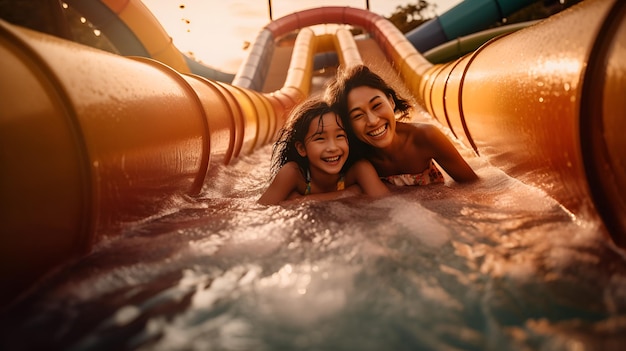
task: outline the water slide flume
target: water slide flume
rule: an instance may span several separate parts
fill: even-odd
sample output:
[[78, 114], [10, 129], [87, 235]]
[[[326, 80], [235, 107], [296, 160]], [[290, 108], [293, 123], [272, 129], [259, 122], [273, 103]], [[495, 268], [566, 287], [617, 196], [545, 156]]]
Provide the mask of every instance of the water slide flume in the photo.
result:
[[535, 24], [541, 20], [534, 20], [525, 22], [501, 26], [462, 36], [446, 42], [433, 48], [421, 53], [427, 60], [433, 63], [446, 63], [457, 59], [476, 50], [486, 42], [498, 36], [511, 33]]
[[[0, 140], [2, 147], [2, 219], [4, 233], [0, 239], [1, 277], [6, 286], [2, 298], [6, 302], [55, 267], [86, 253], [105, 236], [121, 234], [125, 223], [146, 218], [174, 205], [173, 196], [198, 194], [213, 162], [228, 162], [241, 153], [246, 154], [271, 141], [286, 112], [309, 93], [314, 48], [336, 47], [344, 61], [358, 60], [348, 41], [332, 35], [316, 36], [309, 30], [303, 30], [297, 41], [285, 86], [269, 95], [236, 84], [231, 85], [180, 72], [154, 60], [113, 55], [0, 22], [3, 77]], [[348, 8], [321, 8], [287, 16], [265, 27], [274, 35], [319, 23], [346, 23], [363, 27], [378, 43], [422, 105], [469, 146], [512, 176], [545, 190], [576, 216], [605, 224], [607, 234], [619, 245], [625, 245], [624, 190], [626, 185], [624, 143], [617, 133], [624, 129], [624, 63], [618, 42], [625, 40], [625, 6], [615, 1], [590, 1], [519, 32], [494, 40], [475, 52], [449, 64], [433, 65], [424, 59], [389, 21], [366, 11]], [[243, 68], [237, 78], [254, 83], [255, 76], [245, 76]], [[574, 23], [587, 23], [576, 31]]]

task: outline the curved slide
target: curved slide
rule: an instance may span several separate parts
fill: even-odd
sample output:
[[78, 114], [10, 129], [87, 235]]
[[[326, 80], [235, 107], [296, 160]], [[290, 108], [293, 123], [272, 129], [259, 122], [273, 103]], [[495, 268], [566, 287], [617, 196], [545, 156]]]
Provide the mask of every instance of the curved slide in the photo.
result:
[[511, 33], [535, 24], [541, 22], [539, 20], [525, 22], [506, 25], [462, 36], [439, 45], [427, 51], [423, 52], [423, 56], [432, 63], [445, 63], [459, 58], [476, 50], [482, 45], [488, 41], [498, 36]]
[[535, 0], [466, 0], [461, 2], [441, 15], [434, 18], [424, 23], [406, 34], [407, 38], [419, 52], [423, 53], [447, 42], [455, 40], [460, 37], [479, 32], [485, 29], [490, 25], [537, 1]]
[[[2, 178], [0, 183], [3, 231], [0, 244], [0, 277], [8, 288], [3, 290], [3, 302], [10, 301], [45, 273], [88, 252], [94, 244], [105, 237], [119, 235], [124, 223], [146, 218], [163, 208], [173, 195], [198, 193], [213, 162], [226, 162], [272, 141], [288, 110], [309, 94], [314, 55], [334, 47], [344, 65], [360, 61], [353, 38], [343, 30], [333, 35], [316, 36], [311, 30], [301, 30], [295, 45], [284, 87], [269, 94], [180, 72], [157, 61], [142, 57], [121, 57], [0, 22], [0, 27], [0, 49], [3, 59], [0, 92], [3, 107], [0, 132]], [[352, 8], [321, 8], [290, 15], [268, 25], [266, 35], [277, 35], [318, 23], [348, 23], [365, 28], [403, 78], [407, 86], [434, 117], [449, 127], [457, 137], [510, 175], [543, 189], [577, 216], [603, 223], [607, 235], [620, 246], [626, 246], [625, 197], [626, 180], [624, 142], [618, 133], [624, 129], [624, 75], [623, 48], [618, 45], [626, 36], [626, 5], [617, 1], [588, 0], [571, 11], [566, 11], [536, 25], [491, 41], [471, 54], [448, 64], [434, 65], [424, 59], [394, 26], [379, 15]], [[239, 75], [240, 80], [253, 82], [254, 76]], [[81, 65], [68, 67], [67, 62], [76, 62], [79, 57]], [[587, 22], [584, 30], [573, 24]], [[524, 56], [508, 54], [523, 50]], [[252, 72], [249, 65], [239, 72]]]

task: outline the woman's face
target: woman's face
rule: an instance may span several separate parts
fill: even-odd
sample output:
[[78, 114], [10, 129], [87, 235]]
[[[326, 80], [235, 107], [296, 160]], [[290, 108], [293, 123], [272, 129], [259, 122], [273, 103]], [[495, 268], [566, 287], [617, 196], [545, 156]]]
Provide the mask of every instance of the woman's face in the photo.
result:
[[312, 120], [309, 126], [304, 143], [298, 142], [295, 144], [300, 155], [308, 158], [310, 168], [314, 168], [324, 173], [331, 174], [339, 174], [347, 159], [349, 154], [349, 149], [346, 131], [342, 128], [340, 120], [335, 113], [326, 113], [320, 117]]
[[358, 139], [376, 148], [384, 148], [390, 145], [394, 137], [396, 125], [395, 114], [394, 110], [395, 104], [392, 98], [385, 95], [382, 91], [366, 86], [360, 86], [351, 90], [347, 96], [348, 116], [355, 134]]

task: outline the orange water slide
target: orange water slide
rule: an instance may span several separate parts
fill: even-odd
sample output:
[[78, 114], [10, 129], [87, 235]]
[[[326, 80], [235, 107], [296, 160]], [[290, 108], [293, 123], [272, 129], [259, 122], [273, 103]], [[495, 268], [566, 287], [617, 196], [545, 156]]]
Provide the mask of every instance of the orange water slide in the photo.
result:
[[[0, 22], [0, 48], [2, 55], [0, 93], [0, 137], [2, 177], [0, 181], [3, 233], [0, 239], [0, 277], [10, 288], [3, 290], [2, 300], [7, 302], [56, 267], [86, 253], [105, 236], [119, 235], [126, 223], [141, 220], [172, 206], [172, 196], [198, 194], [211, 165], [254, 151], [258, 147], [272, 141], [288, 110], [309, 94], [313, 54], [332, 46], [341, 53], [345, 64], [359, 58], [349, 53], [350, 41], [336, 39], [346, 34], [318, 36], [304, 28], [297, 38], [285, 85], [273, 93], [261, 93], [246, 86], [222, 83], [180, 71], [158, 61], [140, 57], [121, 57]], [[624, 129], [624, 53], [626, 6], [618, 1], [587, 0], [582, 4], [527, 29], [491, 41], [473, 53], [446, 65], [433, 65], [423, 58], [393, 25], [381, 17], [363, 10], [348, 8], [323, 8], [292, 14], [265, 27], [272, 42], [278, 35], [319, 23], [344, 23], [360, 26], [374, 38], [419, 101], [466, 144], [511, 175], [542, 188], [577, 216], [603, 224], [607, 234], [619, 245], [626, 245], [624, 143], [617, 133]], [[238, 76], [249, 83], [262, 78], [249, 60]], [[587, 23], [576, 31], [572, 23]]]

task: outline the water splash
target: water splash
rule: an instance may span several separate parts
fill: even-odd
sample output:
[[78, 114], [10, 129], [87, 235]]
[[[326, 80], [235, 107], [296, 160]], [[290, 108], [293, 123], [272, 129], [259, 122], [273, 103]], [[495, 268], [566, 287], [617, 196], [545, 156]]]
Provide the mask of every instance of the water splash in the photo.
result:
[[599, 235], [599, 228], [574, 217], [545, 193], [509, 177], [479, 157], [466, 157], [482, 180], [469, 186], [448, 182], [437, 186], [396, 188], [390, 197], [372, 201], [359, 196], [330, 202], [313, 202], [283, 206], [262, 206], [255, 203], [268, 183], [270, 145], [225, 166], [214, 166], [200, 196], [171, 199], [169, 209], [142, 221], [128, 224], [123, 238], [102, 243], [94, 253], [60, 270], [0, 317], [0, 340], [3, 350], [47, 348], [80, 349], [197, 350], [431, 349], [498, 350], [548, 349], [555, 350], [592, 349], [618, 349], [626, 340], [626, 258]]

